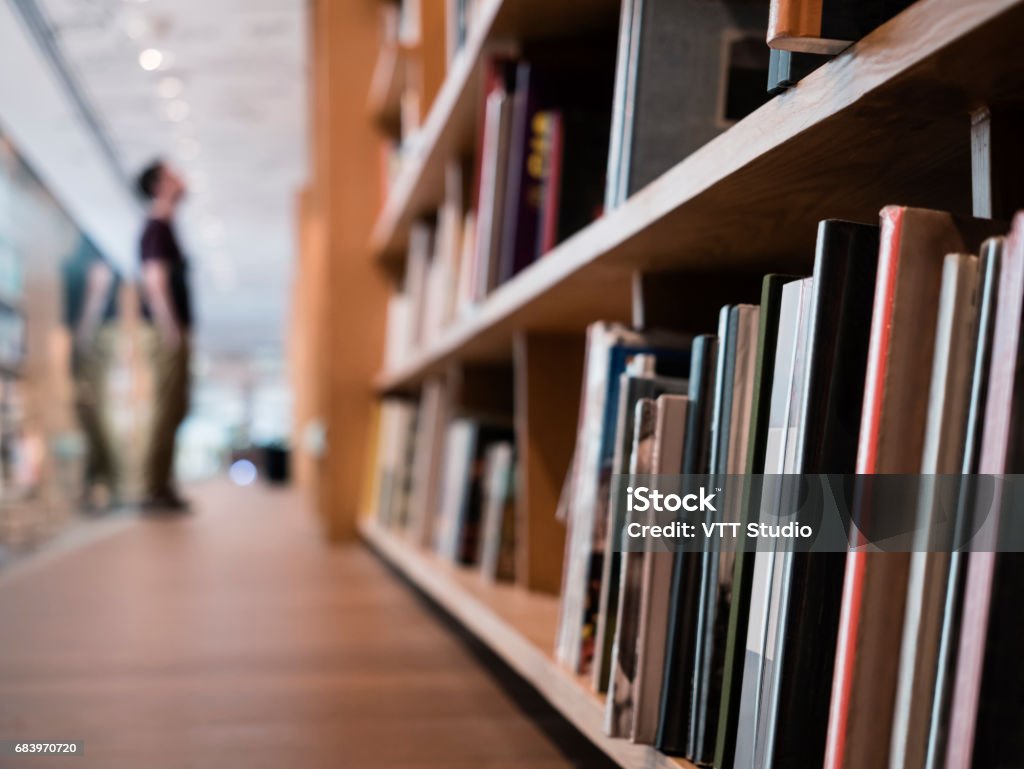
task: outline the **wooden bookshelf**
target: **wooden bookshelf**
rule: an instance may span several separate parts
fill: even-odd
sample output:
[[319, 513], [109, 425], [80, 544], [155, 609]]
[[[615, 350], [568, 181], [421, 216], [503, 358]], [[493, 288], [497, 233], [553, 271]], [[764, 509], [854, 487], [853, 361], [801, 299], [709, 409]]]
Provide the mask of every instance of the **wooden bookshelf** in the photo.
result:
[[[969, 112], [978, 106], [1012, 99], [1024, 78], [1024, 60], [1016, 55], [1017, 31], [1024, 22], [1023, 0], [920, 0], [916, 4], [691, 155], [617, 209], [570, 238], [492, 294], [473, 315], [447, 329], [434, 347], [420, 352], [399, 369], [382, 373], [376, 382], [383, 391], [407, 388], [451, 363], [511, 356], [511, 337], [517, 329], [579, 330], [594, 319], [625, 319], [629, 310], [629, 277], [633, 270], [687, 270], [695, 273], [752, 272], [806, 268], [812, 260], [816, 221], [827, 217], [874, 221], [881, 206], [894, 202], [971, 212]], [[402, 171], [375, 225], [370, 249], [387, 264], [401, 258], [411, 222], [441, 199], [445, 158], [470, 141], [476, 115], [476, 72], [485, 48], [513, 25], [502, 20], [516, 18], [521, 29], [535, 5], [537, 28], [545, 17], [544, 3], [494, 0], [454, 65], [422, 132], [419, 154]]]
[[527, 681], [592, 742], [625, 769], [688, 769], [694, 765], [684, 760], [671, 758], [651, 748], [632, 744], [627, 740], [607, 738], [603, 733], [604, 701], [590, 690], [588, 682], [565, 671], [552, 659], [558, 612], [558, 598], [503, 584], [488, 584], [474, 571], [458, 567], [418, 548], [379, 526], [370, 518], [360, 523], [360, 533], [368, 544], [388, 563], [483, 642], [519, 675]]

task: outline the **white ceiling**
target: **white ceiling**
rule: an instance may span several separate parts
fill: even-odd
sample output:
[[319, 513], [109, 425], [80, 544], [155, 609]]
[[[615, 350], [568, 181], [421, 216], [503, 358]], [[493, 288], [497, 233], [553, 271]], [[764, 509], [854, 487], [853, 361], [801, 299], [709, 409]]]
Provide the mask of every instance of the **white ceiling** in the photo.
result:
[[[116, 155], [116, 174], [130, 178], [150, 160], [160, 156], [183, 169], [192, 189], [177, 227], [192, 263], [192, 279], [198, 309], [200, 344], [211, 355], [269, 352], [280, 348], [284, 339], [294, 243], [292, 221], [294, 194], [306, 175], [306, 94], [305, 3], [301, 0], [35, 0], [46, 18], [69, 71]], [[127, 216], [119, 205], [119, 217], [106, 216], [103, 227], [119, 229], [96, 239], [134, 243], [142, 213]], [[140, 53], [151, 48], [163, 54], [159, 69], [147, 72], [140, 64]], [[77, 195], [90, 186], [79, 183]]]

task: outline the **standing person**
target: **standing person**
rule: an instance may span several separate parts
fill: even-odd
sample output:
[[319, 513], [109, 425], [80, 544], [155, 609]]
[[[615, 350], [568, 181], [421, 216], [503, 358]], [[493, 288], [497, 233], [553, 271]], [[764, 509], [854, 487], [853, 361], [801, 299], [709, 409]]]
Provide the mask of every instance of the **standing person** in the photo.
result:
[[118, 464], [108, 423], [106, 404], [106, 388], [107, 376], [116, 345], [117, 302], [121, 277], [92, 243], [83, 236], [76, 251], [62, 264], [64, 292], [64, 322], [72, 338], [71, 369], [74, 387], [75, 410], [86, 442], [86, 461], [81, 503], [86, 511], [98, 510], [95, 494], [98, 486], [106, 486], [106, 507], [113, 508], [120, 504]]
[[187, 413], [189, 402], [192, 312], [187, 273], [187, 261], [179, 246], [174, 229], [174, 215], [186, 192], [186, 187], [180, 175], [162, 161], [156, 161], [146, 168], [138, 178], [138, 190], [150, 204], [148, 216], [140, 243], [142, 307], [147, 324], [146, 342], [152, 361], [154, 384], [154, 397], [150, 441], [145, 463], [143, 508], [185, 510], [188, 505], [178, 494], [173, 481], [173, 468], [177, 430]]

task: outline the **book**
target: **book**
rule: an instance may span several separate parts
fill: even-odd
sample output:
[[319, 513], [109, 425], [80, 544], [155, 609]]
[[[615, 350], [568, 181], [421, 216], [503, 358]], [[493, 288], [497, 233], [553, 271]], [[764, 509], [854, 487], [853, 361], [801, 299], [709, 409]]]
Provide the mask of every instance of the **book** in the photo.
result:
[[[635, 714], [637, 661], [643, 584], [643, 553], [624, 551], [620, 554], [621, 565], [619, 575], [617, 611], [610, 657], [610, 670], [605, 711], [604, 732], [613, 737], [628, 737], [631, 733]], [[656, 408], [654, 399], [641, 397], [635, 403], [629, 465], [628, 470], [631, 475], [650, 475], [653, 469], [653, 457], [655, 436]], [[627, 524], [637, 519], [628, 513]]]
[[836, 55], [911, 4], [912, 0], [809, 0], [771, 0], [767, 39], [769, 47], [796, 52]]
[[[879, 251], [879, 226], [827, 219], [819, 224], [809, 314], [809, 329], [801, 411], [797, 427], [794, 472], [844, 474], [854, 472]], [[845, 556], [841, 553], [785, 553], [776, 556], [785, 559], [777, 623], [777, 653], [773, 668], [775, 681], [775, 719], [764, 749], [772, 766], [819, 767], [823, 761]]]
[[[992, 502], [968, 560], [954, 689], [949, 724], [946, 765], [950, 769], [964, 769], [977, 766], [1011, 766], [1019, 764], [1024, 753], [1024, 742], [1015, 726], [1023, 716], [1019, 696], [1022, 679], [1019, 661], [1019, 639], [1024, 628], [1017, 598], [1024, 579], [1024, 563], [1018, 553], [995, 552], [1000, 531], [1013, 523], [1003, 508], [1005, 487], [996, 483]], [[1024, 354], [1021, 320], [1024, 312], [1024, 215], [1018, 212], [1002, 250], [979, 470], [983, 474], [1018, 474], [1024, 469], [1019, 428], [1024, 380], [1020, 375]]]
[[[658, 725], [655, 744], [663, 752], [678, 755], [685, 751], [690, 717], [690, 693], [700, 595], [700, 569], [702, 562], [700, 554], [677, 551], [673, 556], [668, 637]], [[683, 475], [707, 474], [711, 467], [710, 434], [713, 410], [719, 339], [716, 335], [702, 335], [694, 338], [688, 386], [688, 406], [683, 458]]]
[[427, 321], [428, 274], [434, 236], [433, 224], [424, 220], [418, 220], [411, 226], [404, 279], [404, 293], [408, 297], [409, 309], [407, 316], [409, 327], [406, 337], [409, 349], [413, 351], [418, 350], [426, 342], [424, 331]]
[[422, 546], [429, 546], [433, 535], [432, 522], [438, 500], [440, 479], [445, 451], [444, 443], [448, 418], [448, 407], [444, 382], [439, 377], [424, 382], [421, 392], [415, 436], [414, 456], [412, 474], [412, 492], [410, 496], [409, 531], [413, 541]]
[[[924, 766], [928, 735], [932, 714], [945, 592], [953, 540], [944, 537], [937, 526], [943, 516], [935, 485], [924, 479], [919, 494], [916, 523], [919, 528], [911, 555], [890, 756], [890, 766]], [[944, 261], [921, 472], [925, 477], [958, 473], [962, 467], [968, 415], [971, 380], [963, 374], [970, 371], [977, 337], [979, 258], [966, 254], [948, 254]]]
[[477, 449], [477, 425], [474, 421], [463, 418], [455, 418], [449, 424], [446, 431], [444, 461], [437, 507], [435, 533], [435, 549], [443, 557], [456, 562], [461, 559], [465, 519], [471, 502], [471, 479], [473, 459]]
[[686, 379], [655, 376], [655, 355], [637, 355], [632, 359], [621, 377], [614, 435], [613, 456], [607, 472], [609, 482], [601, 494], [608, 500], [604, 507], [604, 518], [598, 522], [595, 540], [599, 540], [604, 550], [597, 616], [592, 684], [597, 692], [606, 692], [611, 671], [611, 649], [614, 638], [620, 591], [620, 569], [624, 554], [617, 549], [615, 539], [624, 526], [624, 511], [609, 498], [614, 492], [610, 478], [628, 471], [637, 403], [643, 398], [652, 399], [664, 393], [682, 393], [688, 390]]
[[[651, 745], [656, 738], [661, 704], [662, 679], [665, 663], [670, 613], [673, 553], [660, 549], [652, 543], [643, 552], [642, 582], [634, 691], [634, 712], [629, 737], [635, 743]], [[651, 473], [655, 475], [674, 475], [681, 472], [689, 398], [681, 395], [660, 395], [656, 401], [653, 456]]]
[[515, 519], [513, 485], [513, 447], [511, 443], [500, 440], [487, 448], [484, 459], [483, 512], [483, 524], [479, 559], [481, 575], [489, 582], [514, 580], [515, 552]]
[[559, 242], [559, 219], [561, 202], [565, 124], [562, 111], [550, 110], [540, 114], [540, 124], [537, 128], [539, 151], [535, 154], [533, 162], [539, 167], [538, 175], [541, 180], [539, 195], [540, 216], [538, 226], [538, 241], [536, 251], [539, 257], [545, 254]]
[[514, 77], [514, 89], [511, 93], [511, 110], [507, 164], [507, 172], [497, 280], [498, 284], [504, 283], [533, 261], [539, 211], [539, 202], [536, 193], [531, 201], [530, 190], [537, 182], [530, 178], [528, 163], [533, 119], [540, 108], [539, 82], [542, 76], [528, 60], [520, 60], [517, 64]]
[[[606, 210], [613, 208], [768, 99], [764, 86], [768, 75], [769, 54], [759, 33], [766, 28], [767, 16], [764, 4], [739, 0], [625, 0], [621, 14], [605, 204]], [[686, 73], [686, 87], [678, 87], [680, 73]]]
[[[992, 341], [997, 307], [1001, 256], [1004, 238], [998, 237], [986, 240], [981, 249], [979, 284], [980, 289], [978, 331], [975, 342], [970, 377], [971, 385], [961, 473], [967, 477], [965, 486], [960, 489], [954, 527], [954, 542], [964, 541], [971, 521], [972, 491], [970, 477], [978, 471], [992, 351]], [[935, 687], [926, 741], [924, 769], [945, 769], [957, 650], [962, 624], [964, 591], [968, 554], [954, 549], [949, 556], [949, 569], [942, 606], [942, 623], [935, 667]]]
[[477, 200], [476, 239], [473, 300], [478, 302], [485, 298], [498, 284], [506, 184], [508, 169], [508, 149], [510, 142], [511, 101], [503, 86], [497, 84], [493, 91], [486, 96], [484, 136], [481, 154], [479, 191]]
[[[714, 766], [732, 765], [738, 724], [747, 618], [749, 611], [753, 554], [740, 547], [735, 554], [733, 573], [733, 591], [729, 615], [723, 671], [722, 695], [716, 741]], [[758, 322], [758, 342], [751, 407], [746, 474], [751, 475], [764, 473], [765, 444], [768, 438], [768, 418], [783, 285], [797, 279], [793, 276], [772, 274], [765, 277], [763, 281]], [[744, 495], [743, 504], [747, 512], [758, 502], [752, 499], [748, 490]]]
[[797, 53], [785, 50], [771, 49], [770, 57], [767, 90], [770, 95], [780, 93], [792, 87], [805, 77], [831, 59], [831, 56], [809, 53]]
[[[946, 254], [973, 250], [1000, 226], [988, 220], [960, 219], [946, 212], [893, 206], [882, 209], [879, 272], [874, 299], [864, 401], [857, 457], [857, 473], [920, 473], [925, 431], [927, 399], [920, 394], [929, 391], [943, 261]], [[826, 749], [825, 769], [884, 764], [888, 759], [909, 562], [909, 553], [868, 553], [856, 551], [847, 556]], [[863, 535], [855, 532], [851, 544], [859, 544]]]

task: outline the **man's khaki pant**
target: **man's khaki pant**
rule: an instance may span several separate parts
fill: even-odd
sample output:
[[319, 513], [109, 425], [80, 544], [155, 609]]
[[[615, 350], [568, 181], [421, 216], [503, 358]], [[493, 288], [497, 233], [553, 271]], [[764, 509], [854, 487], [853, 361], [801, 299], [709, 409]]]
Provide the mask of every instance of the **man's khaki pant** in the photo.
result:
[[106, 390], [107, 376], [117, 343], [117, 327], [113, 324], [105, 324], [99, 328], [94, 344], [84, 353], [74, 352], [72, 359], [72, 371], [76, 412], [86, 444], [85, 486], [103, 482], [114, 491], [118, 483], [118, 465], [108, 423], [106, 403]]
[[167, 495], [173, 492], [172, 474], [175, 454], [175, 443], [177, 430], [187, 413], [189, 405], [191, 347], [188, 332], [183, 333], [180, 345], [172, 349], [162, 342], [156, 330], [151, 327], [145, 329], [144, 343], [152, 364], [153, 382], [153, 403], [149, 443], [144, 472], [144, 491], [150, 496], [157, 497]]

